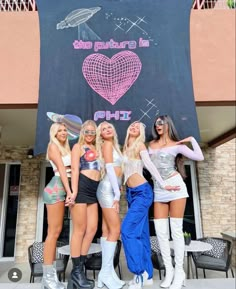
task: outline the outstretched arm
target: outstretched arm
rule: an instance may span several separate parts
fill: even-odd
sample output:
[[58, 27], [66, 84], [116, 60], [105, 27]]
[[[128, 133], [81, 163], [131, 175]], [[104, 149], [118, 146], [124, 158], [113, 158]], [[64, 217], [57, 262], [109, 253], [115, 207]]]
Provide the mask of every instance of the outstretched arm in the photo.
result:
[[200, 161], [204, 160], [204, 157], [202, 153], [201, 149], [199, 145], [195, 139], [194, 137], [190, 137], [186, 138], [177, 142], [177, 144], [181, 144], [189, 142], [191, 142], [193, 149], [194, 150], [192, 150], [185, 145], [181, 145], [178, 150], [181, 154], [188, 158], [196, 161]]

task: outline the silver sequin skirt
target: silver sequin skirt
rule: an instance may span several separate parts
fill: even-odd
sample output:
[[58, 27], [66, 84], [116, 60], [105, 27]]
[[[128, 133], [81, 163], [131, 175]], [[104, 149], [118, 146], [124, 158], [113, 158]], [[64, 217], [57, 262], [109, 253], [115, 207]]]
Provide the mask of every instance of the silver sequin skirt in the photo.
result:
[[[108, 175], [104, 175], [106, 176], [100, 181], [97, 191], [97, 198], [101, 208], [112, 208], [112, 207], [114, 200], [114, 196], [115, 196], [113, 191], [112, 186], [109, 180]], [[121, 178], [117, 178], [119, 186], [120, 188], [121, 184]]]

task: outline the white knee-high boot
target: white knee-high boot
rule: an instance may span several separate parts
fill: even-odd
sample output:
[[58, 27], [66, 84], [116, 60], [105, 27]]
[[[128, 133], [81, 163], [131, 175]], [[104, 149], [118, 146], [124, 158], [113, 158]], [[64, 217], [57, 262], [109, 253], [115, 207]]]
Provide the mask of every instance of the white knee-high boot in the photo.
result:
[[174, 276], [174, 270], [172, 264], [170, 248], [169, 239], [169, 226], [168, 219], [154, 219], [155, 230], [160, 247], [161, 252], [165, 267], [166, 271], [165, 279], [164, 280], [160, 285], [160, 287], [164, 288], [168, 288], [171, 284]]
[[112, 275], [112, 271], [114, 270], [113, 262], [115, 250], [117, 242], [105, 241], [102, 247], [102, 267], [98, 275], [98, 288], [102, 288], [104, 284], [109, 289], [120, 289], [122, 286], [116, 282]]
[[185, 285], [185, 273], [183, 268], [184, 258], [184, 252], [185, 246], [182, 226], [183, 228], [183, 219], [181, 218], [170, 218], [171, 232], [172, 237], [174, 245], [175, 259], [175, 270], [174, 279], [172, 284], [169, 289], [181, 289], [183, 285], [184, 287]]
[[[125, 285], [125, 281], [119, 279], [119, 277], [118, 277], [114, 268], [113, 266], [113, 268], [112, 275], [114, 279], [117, 283], [118, 284], [119, 284], [123, 287]], [[101, 237], [100, 240], [101, 247], [103, 247], [103, 245], [107, 238], [105, 237]]]

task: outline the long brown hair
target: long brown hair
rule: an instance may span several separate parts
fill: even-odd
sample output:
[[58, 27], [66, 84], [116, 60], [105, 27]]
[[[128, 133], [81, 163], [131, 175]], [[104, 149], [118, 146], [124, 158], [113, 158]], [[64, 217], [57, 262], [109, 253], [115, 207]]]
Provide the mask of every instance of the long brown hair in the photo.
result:
[[[171, 140], [176, 142], [180, 140], [176, 129], [172, 120], [170, 116], [166, 115], [161, 115], [156, 118], [154, 123], [152, 127], [152, 135], [154, 140], [158, 140], [160, 139], [160, 135], [158, 133], [156, 129], [156, 123], [157, 119], [159, 119], [163, 120], [164, 124], [165, 125], [163, 126], [168, 125], [168, 135]], [[182, 154], [177, 154], [176, 158], [175, 159], [175, 165], [177, 170], [181, 175], [184, 178], [186, 178], [186, 174], [184, 164], [184, 159]]]

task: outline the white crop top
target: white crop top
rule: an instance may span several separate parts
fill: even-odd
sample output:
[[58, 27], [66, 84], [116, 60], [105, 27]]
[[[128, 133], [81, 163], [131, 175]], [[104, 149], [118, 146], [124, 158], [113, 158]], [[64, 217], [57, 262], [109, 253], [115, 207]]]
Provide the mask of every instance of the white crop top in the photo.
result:
[[144, 168], [143, 161], [140, 159], [130, 159], [126, 156], [123, 157], [124, 167], [124, 184], [125, 184], [130, 176], [134, 174], [140, 174], [138, 175], [143, 176], [143, 166]]
[[[64, 156], [62, 156], [62, 161], [65, 167], [70, 167], [71, 165], [71, 156], [72, 155], [68, 154]], [[53, 161], [49, 160], [50, 163], [52, 167], [55, 174], [55, 176], [60, 176], [60, 175], [56, 166]], [[66, 169], [67, 175], [69, 178], [71, 175], [71, 169], [69, 168]]]
[[141, 152], [140, 150], [140, 155], [141, 159], [128, 159], [128, 157], [126, 156], [124, 156], [124, 185], [131, 175], [138, 173], [140, 176], [143, 176], [143, 168], [145, 165], [146, 169], [148, 169], [151, 174], [156, 180], [160, 185], [163, 189], [165, 187], [165, 183], [154, 165], [150, 159], [149, 155], [147, 150], [142, 150]]

